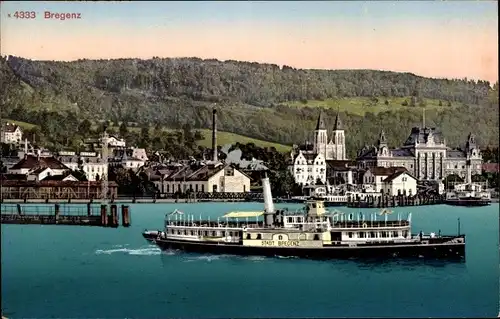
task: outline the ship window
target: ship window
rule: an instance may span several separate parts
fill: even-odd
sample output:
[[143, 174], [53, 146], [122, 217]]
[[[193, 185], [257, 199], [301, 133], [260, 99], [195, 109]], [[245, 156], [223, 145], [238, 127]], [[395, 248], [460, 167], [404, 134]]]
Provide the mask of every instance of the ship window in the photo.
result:
[[282, 234], [281, 236], [280, 234], [278, 237], [278, 240], [282, 240], [283, 238]]
[[216, 231], [212, 231], [212, 236], [216, 236]]
[[358, 236], [360, 237], [358, 238], [365, 238], [366, 236], [365, 232], [359, 232]]
[[194, 235], [194, 231], [191, 230], [190, 233], [191, 237], [192, 236]]
[[177, 234], [180, 235], [181, 233], [180, 229], [179, 231], [178, 229]]
[[403, 231], [403, 237], [406, 238], [408, 234], [407, 231]]
[[353, 233], [352, 232], [348, 232], [348, 237], [351, 238], [353, 237]]
[[233, 232], [231, 230], [229, 233], [229, 236], [233, 236]]
[[369, 233], [372, 235], [369, 237], [373, 238], [377, 238], [376, 233], [374, 232]]
[[293, 218], [292, 217], [288, 217], [288, 223], [292, 223], [293, 222]]
[[398, 232], [397, 231], [393, 231], [393, 237], [398, 237]]
[[314, 240], [319, 240], [319, 235], [317, 234], [314, 235]]
[[381, 232], [381, 234], [382, 236], [380, 237], [384, 238], [388, 237], [387, 234], [387, 233], [388, 232], [385, 231]]
[[226, 236], [226, 232], [224, 231], [222, 231], [222, 235], [223, 237]]
[[255, 239], [262, 239], [262, 235], [261, 234], [257, 234], [257, 238]]
[[252, 234], [248, 233], [247, 232], [246, 239], [251, 239], [251, 235]]

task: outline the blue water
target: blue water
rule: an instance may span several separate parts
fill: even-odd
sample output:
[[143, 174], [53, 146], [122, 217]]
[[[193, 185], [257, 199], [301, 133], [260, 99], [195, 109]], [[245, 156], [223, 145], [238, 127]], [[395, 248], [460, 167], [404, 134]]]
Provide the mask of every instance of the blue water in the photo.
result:
[[[418, 317], [496, 317], [498, 313], [499, 285], [499, 204], [481, 208], [466, 208], [443, 206], [396, 208], [395, 212], [413, 212], [414, 233], [422, 230], [426, 233], [440, 229], [443, 234], [457, 234], [457, 218], [461, 218], [461, 231], [467, 234], [467, 262], [462, 264], [427, 262], [390, 262], [379, 264], [350, 261], [317, 261], [252, 257], [216, 256], [176, 253], [163, 253], [143, 240], [140, 232], [145, 228], [159, 229], [162, 225], [165, 213], [177, 208], [187, 213], [215, 217], [232, 210], [254, 210], [263, 208], [259, 203], [202, 203], [196, 204], [145, 204], [131, 205], [132, 227], [112, 229], [86, 227], [21, 225], [2, 225], [2, 291], [2, 311], [8, 318], [70, 318], [100, 318], [137, 317], [143, 318], [192, 317]], [[347, 208], [340, 208], [344, 211], [355, 211]], [[290, 207], [298, 205], [276, 205]]]

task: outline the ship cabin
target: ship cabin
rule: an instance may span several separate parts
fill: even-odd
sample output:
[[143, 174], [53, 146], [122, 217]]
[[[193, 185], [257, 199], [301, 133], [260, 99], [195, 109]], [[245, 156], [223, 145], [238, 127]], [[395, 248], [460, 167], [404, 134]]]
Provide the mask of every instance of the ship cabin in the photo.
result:
[[214, 220], [208, 219], [202, 219], [201, 214], [198, 219], [193, 215], [188, 215], [176, 209], [175, 211], [167, 215], [165, 219], [165, 226], [163, 237], [170, 239], [197, 241], [222, 241], [226, 243], [240, 243], [243, 237], [243, 231], [247, 228], [260, 228], [264, 227], [264, 222], [258, 219], [264, 212], [231, 212]]

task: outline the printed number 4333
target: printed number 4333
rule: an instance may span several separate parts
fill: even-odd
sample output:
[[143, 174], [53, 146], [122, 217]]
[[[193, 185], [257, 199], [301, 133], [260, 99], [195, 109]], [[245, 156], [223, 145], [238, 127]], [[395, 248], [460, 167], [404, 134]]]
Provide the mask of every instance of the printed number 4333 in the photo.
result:
[[36, 12], [32, 11], [17, 11], [14, 13], [14, 17], [18, 19], [35, 19], [36, 17]]

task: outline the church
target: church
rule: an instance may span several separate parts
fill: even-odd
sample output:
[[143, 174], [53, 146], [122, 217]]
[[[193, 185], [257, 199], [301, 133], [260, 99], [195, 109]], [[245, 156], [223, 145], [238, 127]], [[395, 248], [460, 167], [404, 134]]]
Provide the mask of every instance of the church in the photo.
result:
[[335, 119], [334, 125], [329, 137], [326, 121], [324, 113], [321, 111], [319, 115], [314, 133], [313, 144], [300, 147], [295, 145], [291, 153], [291, 162], [289, 168], [297, 184], [304, 185], [314, 185], [319, 183], [326, 184], [327, 178], [327, 162], [336, 161], [343, 161], [347, 160], [346, 153], [344, 128], [338, 112]]

